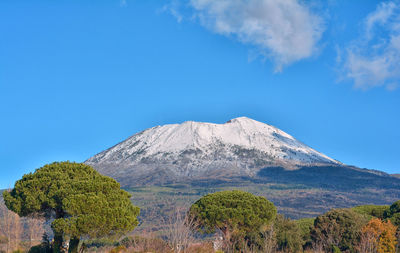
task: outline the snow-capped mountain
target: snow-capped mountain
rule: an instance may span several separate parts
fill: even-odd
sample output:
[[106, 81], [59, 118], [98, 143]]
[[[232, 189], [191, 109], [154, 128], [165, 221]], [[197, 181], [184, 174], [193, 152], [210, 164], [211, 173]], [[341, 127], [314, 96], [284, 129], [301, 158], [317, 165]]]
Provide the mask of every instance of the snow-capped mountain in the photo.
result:
[[307, 146], [286, 133], [273, 126], [244, 117], [239, 117], [222, 124], [205, 123], [189, 121], [179, 124], [172, 124], [154, 127], [136, 134], [111, 148], [100, 153], [84, 162], [91, 165], [102, 173], [113, 177], [125, 184], [136, 184], [131, 180], [147, 181], [152, 181], [162, 182], [187, 178], [227, 177], [231, 175], [240, 176], [254, 176], [260, 169], [271, 166], [280, 166], [290, 169], [299, 166], [315, 164], [340, 164], [339, 162]]

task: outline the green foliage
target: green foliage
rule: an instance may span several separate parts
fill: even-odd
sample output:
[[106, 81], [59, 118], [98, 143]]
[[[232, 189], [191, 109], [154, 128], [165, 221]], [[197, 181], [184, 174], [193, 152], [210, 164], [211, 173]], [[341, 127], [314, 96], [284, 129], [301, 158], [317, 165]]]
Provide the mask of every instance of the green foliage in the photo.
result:
[[395, 202], [389, 207], [388, 213], [390, 214], [399, 213], [400, 211], [400, 200], [399, 200]]
[[285, 252], [297, 252], [301, 251], [304, 242], [302, 238], [302, 233], [296, 221], [286, 218], [282, 215], [277, 215], [274, 225], [275, 229], [276, 237], [276, 241], [278, 250]]
[[395, 214], [391, 215], [390, 219], [389, 219], [392, 223], [393, 224], [398, 227], [400, 227], [400, 213], [393, 213]]
[[110, 247], [115, 247], [119, 245], [118, 241], [115, 240], [111, 238], [103, 237], [105, 238], [101, 238], [85, 240], [85, 247], [89, 248], [93, 248]]
[[189, 215], [201, 231], [209, 233], [214, 232], [217, 228], [223, 233], [225, 243], [224, 248], [231, 250], [241, 250], [243, 247], [254, 246], [260, 238], [260, 234], [265, 231], [276, 216], [276, 209], [272, 202], [268, 201], [265, 197], [256, 196], [250, 193], [236, 190], [231, 191], [225, 191], [209, 194], [196, 201], [191, 207], [189, 211]]
[[334, 245], [332, 247], [332, 253], [340, 253], [343, 252], [339, 249], [340, 248]]
[[[367, 200], [372, 203], [382, 201], [382, 195], [369, 188], [364, 188], [360, 191], [356, 191], [343, 192], [335, 190], [324, 190], [320, 188], [307, 187], [303, 185], [286, 182], [278, 184], [276, 183], [284, 177], [275, 182], [267, 183], [257, 183], [250, 181], [237, 181], [233, 180], [228, 182], [208, 180], [175, 184], [164, 184], [163, 187], [147, 186], [132, 188], [128, 190], [133, 194], [133, 203], [141, 207], [141, 221], [140, 229], [150, 229], [157, 230], [161, 229], [160, 217], [168, 217], [173, 209], [173, 207], [167, 203], [177, 203], [176, 206], [183, 206], [190, 205], [206, 194], [212, 193], [220, 191], [236, 189], [252, 193], [259, 196], [265, 196], [269, 199], [280, 199], [280, 207], [285, 209], [285, 215], [292, 217], [312, 217], [317, 213], [340, 206], [351, 206], [355, 202], [364, 202]], [[390, 196], [386, 196], [389, 200], [398, 194], [394, 192]], [[322, 194], [324, 197], [324, 206], [320, 204]], [[400, 192], [400, 187], [395, 190]], [[304, 194], [307, 194], [307, 198], [304, 198]], [[295, 206], [297, 208], [287, 208]]]
[[385, 212], [389, 209], [389, 206], [385, 205], [382, 206], [378, 205], [360, 205], [362, 206], [357, 206], [352, 208], [352, 210], [360, 214], [364, 215], [368, 218], [370, 219], [374, 217], [376, 218], [383, 219], [384, 217]]
[[388, 219], [396, 226], [400, 227], [400, 200], [399, 200], [395, 202], [394, 202], [385, 213], [384, 216], [384, 217]]
[[131, 238], [127, 237], [125, 237], [118, 243], [121, 245], [125, 247], [126, 248], [132, 247], [134, 243], [134, 242]]
[[138, 222], [137, 217], [139, 213], [139, 208], [132, 205], [130, 198], [130, 194], [120, 189], [120, 185], [114, 179], [101, 175], [91, 167], [82, 163], [56, 162], [44, 166], [31, 173], [25, 175], [15, 183], [14, 189], [9, 192], [3, 193], [5, 203], [8, 208], [22, 216], [27, 216], [31, 214], [40, 214], [49, 217], [53, 216], [55, 219], [52, 223], [52, 228], [56, 235], [67, 236], [71, 238], [79, 238], [84, 235], [91, 238], [109, 235], [118, 235], [132, 230], [137, 226]]
[[337, 246], [341, 251], [346, 251], [355, 252], [355, 246], [358, 242], [360, 238], [361, 228], [367, 223], [367, 219], [364, 216], [357, 213], [350, 209], [335, 209], [317, 217], [314, 222], [314, 227], [311, 233], [312, 238], [315, 243], [319, 243], [323, 245], [324, 249], [327, 251], [331, 250], [333, 246]]
[[300, 230], [301, 237], [304, 243], [304, 245], [310, 247], [312, 242], [311, 237], [311, 231], [314, 226], [314, 224], [315, 218], [305, 218], [297, 220], [296, 221], [296, 222]]
[[237, 233], [256, 231], [262, 230], [264, 226], [269, 224], [276, 217], [276, 209], [272, 202], [268, 201], [265, 197], [256, 196], [250, 193], [236, 190], [231, 191], [225, 191], [209, 194], [196, 201], [191, 207], [189, 213], [195, 220], [201, 228], [205, 229], [206, 232], [214, 232], [216, 228], [220, 229], [222, 231], [239, 232]]

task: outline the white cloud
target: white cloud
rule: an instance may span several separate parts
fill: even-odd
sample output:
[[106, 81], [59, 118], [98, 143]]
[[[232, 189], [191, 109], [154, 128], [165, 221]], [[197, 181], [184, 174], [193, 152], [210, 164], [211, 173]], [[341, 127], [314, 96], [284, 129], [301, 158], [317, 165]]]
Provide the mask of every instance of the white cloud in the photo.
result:
[[384, 2], [379, 5], [378, 6], [376, 10], [368, 15], [365, 21], [367, 37], [370, 38], [373, 31], [374, 26], [377, 25], [382, 25], [386, 24], [388, 20], [393, 14], [396, 8], [396, 4], [393, 2]]
[[380, 86], [384, 86], [388, 90], [394, 90], [400, 80], [400, 31], [399, 27], [400, 15], [400, 7], [397, 2], [382, 2], [377, 6], [376, 10], [368, 15], [364, 21], [365, 34], [358, 40], [353, 42], [347, 49], [347, 54], [345, 58], [344, 68], [345, 76], [354, 81], [355, 88], [366, 89]]
[[366, 57], [354, 53], [350, 50], [348, 54], [346, 65], [347, 71], [348, 69], [347, 77], [353, 79], [356, 88], [366, 89], [371, 88], [377, 86], [381, 86], [385, 84], [386, 80], [392, 76], [392, 72], [391, 68], [395, 63], [390, 55], [380, 55], [372, 57]]
[[194, 12], [194, 18], [198, 20], [204, 27], [218, 34], [237, 39], [242, 43], [252, 45], [257, 49], [258, 53], [274, 61], [277, 71], [281, 71], [283, 67], [299, 60], [310, 57], [316, 52], [317, 45], [324, 30], [322, 18], [312, 12], [304, 3], [297, 0], [190, 0], [189, 6]]

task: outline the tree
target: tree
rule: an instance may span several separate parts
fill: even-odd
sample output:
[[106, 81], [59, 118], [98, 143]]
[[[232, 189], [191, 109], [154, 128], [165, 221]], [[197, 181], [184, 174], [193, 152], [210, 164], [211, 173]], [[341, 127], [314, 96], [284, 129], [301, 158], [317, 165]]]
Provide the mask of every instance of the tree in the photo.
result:
[[194, 203], [189, 210], [189, 216], [192, 217], [201, 230], [208, 233], [212, 233], [217, 229], [221, 231], [223, 235], [225, 243], [231, 245], [240, 238], [244, 238], [248, 234], [257, 231], [263, 232], [274, 219], [277, 211], [273, 203], [269, 201], [264, 197], [254, 195], [243, 191], [234, 190], [232, 191], [224, 191], [206, 195]]
[[392, 224], [390, 220], [389, 220], [383, 223], [383, 230], [381, 234], [380, 235], [378, 245], [378, 253], [394, 253], [396, 250], [396, 246], [397, 242], [396, 237], [396, 227]]
[[395, 202], [394, 202], [384, 214], [385, 218], [390, 219], [392, 223], [396, 226], [400, 227], [400, 200], [399, 200]]
[[164, 220], [165, 230], [165, 236], [171, 247], [175, 253], [185, 252], [185, 250], [189, 247], [190, 243], [194, 241], [193, 232], [192, 228], [196, 225], [193, 222], [193, 217], [189, 218], [187, 214], [187, 208], [183, 207], [176, 207], [172, 214]]
[[378, 241], [379, 237], [383, 230], [383, 225], [381, 220], [377, 218], [372, 218], [368, 223], [368, 224], [363, 227], [362, 230], [360, 241], [360, 247], [359, 245], [360, 252], [370, 253], [374, 253], [377, 252], [378, 245]]
[[77, 252], [79, 241], [82, 236], [87, 236], [91, 238], [109, 235], [119, 235], [134, 229], [138, 223], [137, 217], [140, 210], [130, 202], [130, 194], [120, 189], [120, 185], [114, 179], [101, 175], [91, 167], [82, 163], [56, 162], [44, 166], [31, 173], [25, 175], [16, 182], [12, 190], [3, 193], [5, 203], [8, 208], [21, 216], [40, 215], [54, 220], [51, 224], [54, 235], [54, 248], [56, 252], [60, 251], [64, 238], [70, 238], [69, 252]]
[[32, 217], [28, 217], [26, 220], [27, 229], [30, 245], [30, 247], [34, 246], [34, 241], [40, 241], [44, 232], [43, 223], [43, 221], [42, 217], [35, 217], [33, 214]]
[[278, 250], [285, 252], [297, 252], [301, 251], [304, 242], [302, 238], [301, 230], [296, 222], [288, 218], [286, 218], [282, 215], [277, 215], [274, 226], [275, 226], [277, 246]]
[[348, 251], [353, 252], [355, 251], [355, 247], [358, 243], [360, 238], [361, 229], [367, 222], [365, 217], [349, 209], [335, 209], [317, 217], [314, 222], [314, 227], [311, 232], [311, 236], [314, 244], [321, 244], [325, 251], [331, 251], [334, 246], [338, 247], [342, 251]]
[[0, 203], [0, 237], [2, 237], [2, 241], [6, 244], [6, 252], [10, 252], [19, 248], [19, 245], [21, 241], [22, 227], [21, 220], [17, 214], [13, 212], [8, 210], [3, 204], [4, 203]]
[[303, 219], [296, 220], [296, 222], [300, 230], [301, 237], [303, 241], [304, 245], [302, 246], [305, 248], [310, 248], [312, 247], [311, 232], [311, 231], [314, 226], [314, 224], [315, 218], [301, 218]]
[[385, 222], [377, 218], [369, 220], [368, 224], [363, 227], [362, 230], [360, 245], [360, 252], [371, 253], [377, 252], [379, 253], [392, 252], [394, 253], [396, 248], [396, 228], [389, 220]]

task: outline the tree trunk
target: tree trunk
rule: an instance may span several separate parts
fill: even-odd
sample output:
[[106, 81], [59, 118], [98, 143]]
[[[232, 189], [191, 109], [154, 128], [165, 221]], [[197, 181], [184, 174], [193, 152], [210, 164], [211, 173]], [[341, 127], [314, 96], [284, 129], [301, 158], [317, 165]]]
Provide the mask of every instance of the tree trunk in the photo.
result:
[[70, 239], [68, 252], [71, 253], [78, 253], [78, 248], [80, 239], [76, 237]]
[[232, 243], [231, 232], [228, 227], [229, 226], [227, 226], [222, 229], [221, 230], [222, 234], [223, 233], [224, 244], [223, 248], [226, 248], [224, 249], [230, 251], [232, 248]]
[[[52, 246], [53, 248], [53, 253], [57, 253], [64, 252], [63, 245], [63, 237], [64, 233], [59, 231], [60, 232], [55, 232], [53, 228], [54, 236], [54, 242]], [[55, 210], [55, 219], [63, 218], [64, 216], [64, 214], [62, 210]]]

